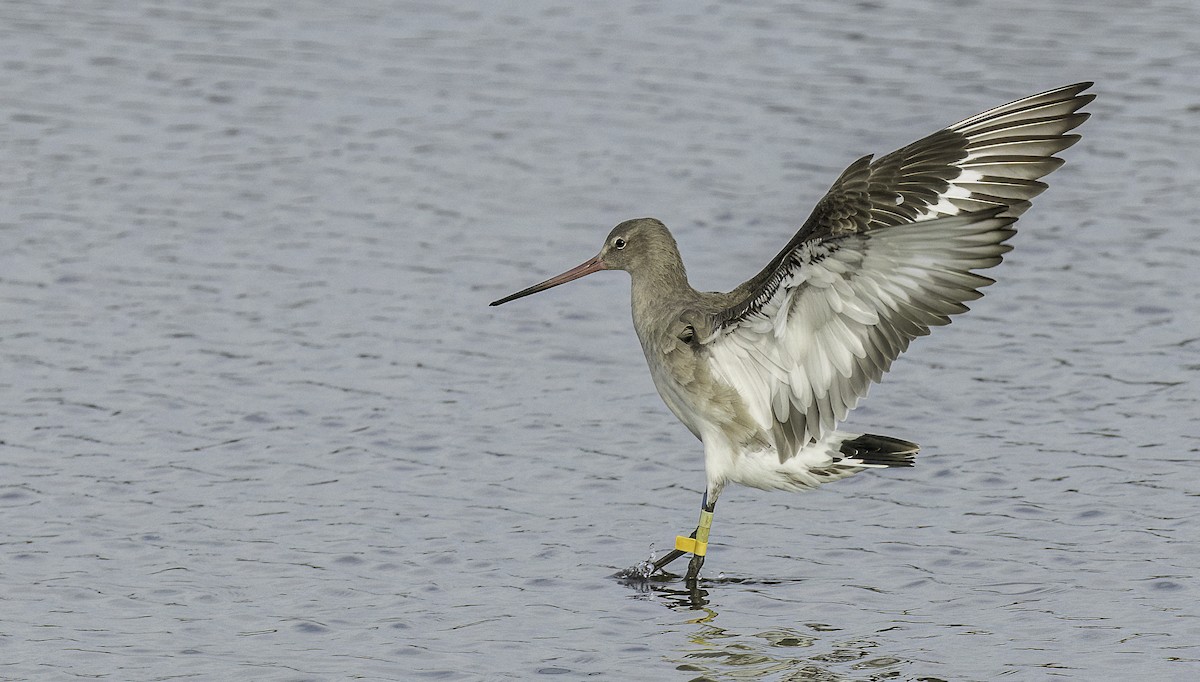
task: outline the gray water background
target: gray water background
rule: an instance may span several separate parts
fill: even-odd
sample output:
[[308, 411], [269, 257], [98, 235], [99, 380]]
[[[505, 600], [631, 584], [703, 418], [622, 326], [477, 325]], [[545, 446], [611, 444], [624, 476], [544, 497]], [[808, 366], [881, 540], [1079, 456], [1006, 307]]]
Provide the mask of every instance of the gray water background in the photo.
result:
[[[0, 680], [518, 680], [535, 679], [890, 680], [1197, 679], [1200, 675], [1200, 391], [1200, 191], [1200, 4], [1185, 2], [880, 2], [593, 3], [3, 2], [0, 15]], [[689, 599], [678, 580], [632, 587], [609, 578], [693, 525], [703, 483], [701, 447], [659, 403], [630, 327], [625, 274], [607, 273], [498, 309], [485, 303], [585, 260], [616, 221], [651, 214], [673, 227], [696, 287], [729, 289], [773, 257], [842, 168], [862, 153], [884, 153], [966, 116], [1027, 94], [1087, 78], [1098, 81], [1083, 139], [1020, 225], [1014, 249], [976, 309], [915, 345], [846, 425], [923, 443], [917, 469], [867, 474], [800, 496], [730, 487], [718, 510], [701, 603]]]

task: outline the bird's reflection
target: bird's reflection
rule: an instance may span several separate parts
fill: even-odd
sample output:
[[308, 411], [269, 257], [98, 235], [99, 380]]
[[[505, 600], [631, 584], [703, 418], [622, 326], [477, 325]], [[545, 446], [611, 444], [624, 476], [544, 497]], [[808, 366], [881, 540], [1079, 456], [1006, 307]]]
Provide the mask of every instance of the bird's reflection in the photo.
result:
[[665, 604], [672, 608], [704, 609], [710, 604], [708, 589], [724, 585], [748, 585], [765, 586], [786, 584], [795, 580], [757, 579], [730, 577], [721, 574], [713, 578], [690, 579], [668, 572], [657, 573], [648, 577], [632, 575], [626, 570], [613, 575], [618, 581], [642, 595], [662, 600]]
[[[834, 625], [820, 622], [773, 624], [747, 632], [720, 626], [718, 609], [713, 605], [710, 593], [718, 596], [741, 589], [798, 582], [794, 580], [755, 579], [722, 576], [690, 581], [670, 573], [660, 573], [648, 578], [619, 577], [621, 582], [635, 591], [637, 597], [657, 601], [676, 611], [688, 612], [686, 639], [676, 653], [666, 657], [681, 671], [693, 675], [692, 680], [743, 679], [779, 679], [794, 682], [808, 681], [837, 682], [844, 680], [890, 680], [902, 676], [906, 660], [879, 650], [879, 644], [868, 634], [852, 634]], [[922, 677], [930, 682], [943, 682], [936, 677]]]
[[648, 579], [626, 578], [623, 582], [643, 595], [662, 601], [674, 609], [703, 609], [709, 605], [708, 592], [704, 586], [709, 580], [683, 580], [672, 574], [661, 574]]

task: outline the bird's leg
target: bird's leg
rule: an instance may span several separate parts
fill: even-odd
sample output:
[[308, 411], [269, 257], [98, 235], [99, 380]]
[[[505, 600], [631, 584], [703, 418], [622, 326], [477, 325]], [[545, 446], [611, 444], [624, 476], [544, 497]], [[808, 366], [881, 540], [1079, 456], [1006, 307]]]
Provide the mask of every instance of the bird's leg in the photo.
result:
[[[674, 561], [688, 553], [677, 549], [669, 552], [653, 564], [652, 574], [661, 570]], [[694, 530], [690, 537], [695, 538], [695, 532]]]
[[689, 580], [694, 580], [703, 562], [703, 557], [706, 552], [708, 536], [715, 505], [715, 498], [710, 504], [707, 490], [702, 501], [702, 509], [698, 526], [688, 537], [676, 536], [676, 548], [654, 563], [653, 572], [659, 571], [672, 562], [688, 553], [694, 554], [688, 573]]
[[[700, 569], [703, 565], [715, 506], [715, 498], [710, 504], [707, 490], [702, 503], [702, 508], [697, 528], [692, 537], [692, 542], [688, 544], [693, 556], [690, 562], [685, 580], [690, 583], [697, 580]], [[679, 541], [683, 538], [677, 538], [677, 548], [679, 545]]]

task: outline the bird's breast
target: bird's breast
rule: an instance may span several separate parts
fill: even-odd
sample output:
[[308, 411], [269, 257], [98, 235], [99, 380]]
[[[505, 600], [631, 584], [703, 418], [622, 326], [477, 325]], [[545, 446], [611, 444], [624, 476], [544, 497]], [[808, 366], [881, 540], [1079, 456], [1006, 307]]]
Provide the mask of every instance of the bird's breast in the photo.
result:
[[667, 407], [699, 439], [704, 433], [721, 432], [731, 442], [737, 444], [761, 444], [761, 429], [754, 422], [737, 392], [716, 378], [710, 370], [707, 353], [702, 345], [684, 340], [685, 335], [682, 322], [679, 331], [664, 325], [662, 333], [655, 335], [639, 335], [654, 384]]

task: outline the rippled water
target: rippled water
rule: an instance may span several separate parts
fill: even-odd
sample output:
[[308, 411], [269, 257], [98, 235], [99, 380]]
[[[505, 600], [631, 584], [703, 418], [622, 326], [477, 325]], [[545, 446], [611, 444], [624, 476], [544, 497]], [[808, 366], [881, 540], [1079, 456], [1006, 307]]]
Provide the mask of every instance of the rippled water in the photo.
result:
[[[1200, 10], [1191, 2], [961, 4], [908, 1], [892, 3], [480, 3], [470, 6], [411, 3], [5, 3], [0, 6], [0, 153], [0, 354], [0, 679], [498, 680], [535, 678], [840, 680], [1193, 679], [1200, 675], [1198, 452], [1200, 448], [1200, 289], [1195, 150], [1200, 134]], [[608, 273], [496, 310], [485, 303], [590, 257], [613, 223], [650, 214], [672, 225], [699, 288], [730, 288], [769, 260], [844, 166], [863, 152], [886, 152], [958, 119], [1017, 97], [1084, 78], [1098, 81], [1092, 118], [1047, 192], [1021, 222], [1013, 253], [974, 312], [916, 344], [848, 425], [922, 442], [918, 468], [856, 477], [805, 496], [729, 488], [718, 511], [702, 594], [689, 595], [678, 580], [630, 586], [608, 578], [693, 524], [703, 480], [700, 446], [659, 403], [630, 328], [625, 275]]]

